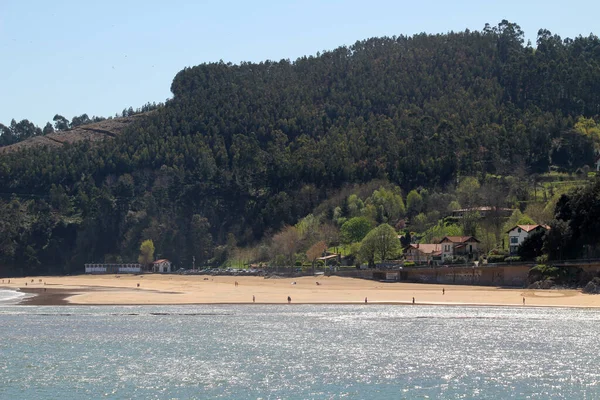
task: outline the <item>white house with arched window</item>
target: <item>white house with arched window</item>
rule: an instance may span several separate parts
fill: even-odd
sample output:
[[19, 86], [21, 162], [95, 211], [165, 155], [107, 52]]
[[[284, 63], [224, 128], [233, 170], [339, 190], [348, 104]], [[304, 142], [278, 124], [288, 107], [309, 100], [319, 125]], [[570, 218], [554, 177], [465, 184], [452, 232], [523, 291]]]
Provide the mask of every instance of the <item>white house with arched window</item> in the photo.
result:
[[546, 225], [542, 225], [537, 224], [533, 225], [517, 225], [509, 230], [507, 232], [509, 236], [509, 246], [510, 254], [516, 254], [519, 247], [528, 236], [534, 232], [542, 230], [546, 231], [551, 228]]

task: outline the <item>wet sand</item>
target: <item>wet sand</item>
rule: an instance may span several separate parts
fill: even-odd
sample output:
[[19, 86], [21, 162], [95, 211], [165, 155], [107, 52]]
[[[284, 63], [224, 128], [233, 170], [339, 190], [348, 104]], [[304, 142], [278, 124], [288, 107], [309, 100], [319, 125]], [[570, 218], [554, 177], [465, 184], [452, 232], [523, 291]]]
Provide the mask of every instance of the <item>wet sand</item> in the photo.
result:
[[37, 296], [24, 300], [22, 304], [39, 305], [84, 304], [90, 305], [197, 304], [253, 304], [253, 295], [256, 304], [285, 304], [289, 295], [292, 304], [364, 304], [366, 296], [369, 304], [412, 304], [413, 297], [416, 304], [455, 305], [491, 305], [522, 306], [524, 297], [526, 306], [587, 307], [600, 307], [600, 296], [582, 294], [580, 290], [537, 290], [475, 286], [404, 283], [386, 283], [360, 279], [333, 277], [270, 278], [239, 276], [197, 276], [147, 274], [143, 275], [88, 275], [57, 277], [10, 278], [12, 283], [7, 284], [7, 278], [0, 278], [0, 287], [19, 289]]

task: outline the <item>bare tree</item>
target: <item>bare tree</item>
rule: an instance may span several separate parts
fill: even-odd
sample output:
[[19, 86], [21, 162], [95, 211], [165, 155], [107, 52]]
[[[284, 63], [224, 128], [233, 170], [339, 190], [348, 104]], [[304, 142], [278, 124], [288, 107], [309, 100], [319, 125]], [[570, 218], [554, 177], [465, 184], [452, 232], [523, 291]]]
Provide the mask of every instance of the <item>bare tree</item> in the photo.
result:
[[322, 256], [325, 251], [327, 250], [327, 246], [325, 242], [326, 241], [320, 241], [316, 243], [315, 243], [307, 250], [306, 255], [307, 257], [311, 262], [314, 271], [316, 259], [321, 256]]
[[296, 228], [292, 226], [285, 226], [280, 232], [273, 236], [272, 243], [272, 252], [273, 256], [281, 255], [286, 263], [289, 265], [293, 265], [293, 259], [294, 255], [298, 250], [300, 242], [300, 237]]

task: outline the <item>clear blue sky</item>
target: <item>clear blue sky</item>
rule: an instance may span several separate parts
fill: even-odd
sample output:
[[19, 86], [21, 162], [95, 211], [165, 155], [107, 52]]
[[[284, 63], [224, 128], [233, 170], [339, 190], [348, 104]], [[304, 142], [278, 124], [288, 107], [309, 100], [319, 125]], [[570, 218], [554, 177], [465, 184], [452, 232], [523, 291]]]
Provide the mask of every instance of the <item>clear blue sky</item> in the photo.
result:
[[184, 67], [222, 59], [228, 62], [292, 59], [345, 45], [374, 36], [410, 35], [421, 32], [438, 33], [468, 29], [481, 30], [486, 22], [495, 25], [503, 19], [518, 23], [533, 44], [539, 27], [565, 37], [600, 33], [600, 1], [508, 0], [504, 1], [446, 1], [350, 0], [346, 1], [308, 0], [185, 1], [121, 0], [86, 1], [64, 0], [0, 0], [0, 123], [8, 124], [12, 118], [19, 120], [26, 118], [41, 126], [58, 112], [69, 119], [80, 114], [110, 116], [129, 106], [138, 107], [149, 101], [163, 101], [171, 96], [170, 85], [175, 74]]

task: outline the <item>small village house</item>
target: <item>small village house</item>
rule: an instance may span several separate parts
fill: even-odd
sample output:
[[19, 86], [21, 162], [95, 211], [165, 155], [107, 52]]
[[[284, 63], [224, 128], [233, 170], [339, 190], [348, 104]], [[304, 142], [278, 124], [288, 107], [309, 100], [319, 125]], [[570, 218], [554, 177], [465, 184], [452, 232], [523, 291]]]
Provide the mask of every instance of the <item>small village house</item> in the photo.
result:
[[405, 249], [404, 253], [406, 261], [413, 262], [416, 264], [433, 264], [437, 263], [441, 261], [442, 249], [442, 244], [428, 244], [411, 244]]
[[169, 260], [165, 259], [159, 259], [161, 260], [157, 260], [152, 263], [152, 272], [159, 273], [167, 273], [171, 272], [171, 263]]
[[517, 253], [519, 247], [528, 236], [535, 232], [542, 231], [540, 230], [547, 231], [550, 227], [546, 225], [542, 225], [537, 224], [533, 225], [517, 225], [507, 231], [509, 238], [509, 249], [511, 256]]
[[446, 236], [439, 242], [442, 248], [441, 251], [442, 260], [445, 261], [457, 257], [464, 257], [468, 260], [472, 260], [478, 257], [479, 252], [478, 245], [481, 242], [472, 236]]

